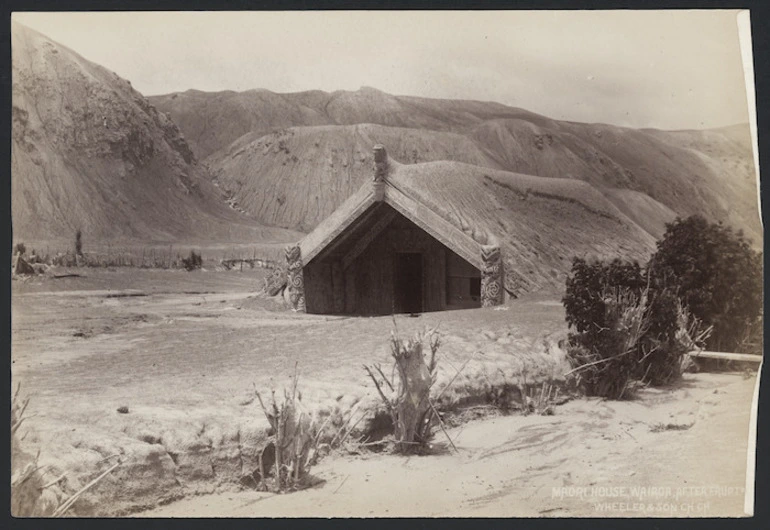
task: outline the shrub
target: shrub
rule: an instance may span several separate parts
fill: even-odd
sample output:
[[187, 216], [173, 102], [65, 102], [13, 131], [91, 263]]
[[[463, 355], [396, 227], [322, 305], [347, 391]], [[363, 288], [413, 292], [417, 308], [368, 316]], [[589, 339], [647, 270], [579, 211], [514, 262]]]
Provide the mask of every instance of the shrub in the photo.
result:
[[189, 271], [202, 268], [202, 259], [201, 254], [191, 250], [189, 256], [186, 258], [182, 258], [182, 262], [185, 269]]
[[590, 349], [603, 340], [602, 330], [608, 326], [604, 319], [607, 317], [605, 299], [610, 289], [625, 288], [638, 293], [645, 284], [639, 263], [627, 263], [617, 259], [608, 263], [598, 262], [590, 263], [580, 258], [574, 258], [571, 274], [566, 281], [566, 293], [562, 300], [566, 311], [566, 319], [569, 326], [575, 329], [579, 333], [571, 335], [571, 342], [576, 342]]
[[569, 335], [569, 357], [579, 381], [588, 394], [617, 399], [624, 397], [631, 381], [637, 379], [657, 385], [670, 383], [681, 376], [685, 354], [703, 344], [709, 330], [703, 330], [698, 319], [692, 316], [673, 291], [652, 286], [649, 275], [635, 263], [624, 263], [620, 261], [588, 263], [581, 259], [575, 259], [563, 301], [568, 324], [572, 330]]
[[761, 354], [762, 295], [763, 287], [761, 254], [753, 251], [741, 232], [734, 233], [731, 229], [720, 224], [709, 223], [700, 216], [693, 216], [686, 219], [677, 218], [673, 223], [667, 224], [664, 236], [657, 244], [657, 250], [647, 267], [657, 290], [667, 288], [675, 292], [692, 315], [708, 326], [713, 326], [713, 333], [706, 343], [707, 348], [722, 351], [746, 351], [752, 342]]
[[[579, 379], [588, 394], [620, 400], [626, 394], [630, 381], [639, 373], [639, 345], [642, 338], [647, 332], [650, 325], [647, 288], [638, 294], [628, 287], [613, 287], [605, 286], [601, 292], [600, 301], [593, 305], [601, 308], [600, 325], [589, 326], [583, 333], [570, 333], [569, 359], [574, 368], [573, 372], [579, 372]], [[603, 267], [599, 263], [596, 268]]]

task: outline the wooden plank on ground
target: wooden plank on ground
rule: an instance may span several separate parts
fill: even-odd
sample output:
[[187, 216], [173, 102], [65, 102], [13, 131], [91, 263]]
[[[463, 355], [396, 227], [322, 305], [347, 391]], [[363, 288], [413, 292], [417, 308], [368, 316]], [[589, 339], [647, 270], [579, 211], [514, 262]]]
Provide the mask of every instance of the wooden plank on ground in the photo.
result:
[[751, 362], [760, 363], [763, 356], [759, 355], [723, 352], [701, 351], [693, 351], [689, 353], [690, 357], [695, 358], [705, 358], [727, 360], [732, 361]]

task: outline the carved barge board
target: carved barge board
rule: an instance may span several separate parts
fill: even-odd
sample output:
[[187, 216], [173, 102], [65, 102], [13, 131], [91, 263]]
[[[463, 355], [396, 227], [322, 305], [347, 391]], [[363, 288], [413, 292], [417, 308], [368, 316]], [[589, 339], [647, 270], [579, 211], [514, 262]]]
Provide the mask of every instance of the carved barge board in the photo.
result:
[[339, 249], [349, 243], [351, 237], [355, 235], [356, 231], [361, 227], [366, 225], [376, 214], [377, 210], [377, 206], [371, 206], [366, 210], [360, 216], [343, 231], [334, 231], [335, 236], [331, 242], [314, 255], [313, 259], [318, 260], [325, 260], [331, 256], [337, 254]]
[[480, 270], [483, 266], [481, 245], [422, 204], [412, 199], [396, 188], [389, 186], [384, 201], [444, 245]]
[[377, 202], [372, 191], [372, 187], [368, 185], [363, 187], [347, 200], [299, 243], [302, 253], [304, 263], [308, 263], [322, 251], [350, 226], [364, 214], [368, 208]]

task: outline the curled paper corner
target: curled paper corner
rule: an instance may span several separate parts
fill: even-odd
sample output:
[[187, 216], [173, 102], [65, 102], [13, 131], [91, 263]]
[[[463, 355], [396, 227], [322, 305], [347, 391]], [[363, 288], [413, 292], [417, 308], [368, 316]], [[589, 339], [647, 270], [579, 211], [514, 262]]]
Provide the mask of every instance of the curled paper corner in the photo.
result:
[[764, 227], [761, 201], [761, 192], [760, 172], [758, 148], [755, 84], [754, 75], [750, 12], [749, 10], [742, 10], [737, 13], [736, 18], [744, 75], [749, 117], [749, 123], [752, 142], [752, 149], [756, 180], [758, 213], [761, 226]]
[[747, 454], [746, 479], [744, 505], [744, 513], [748, 516], [754, 516], [755, 483], [756, 463], [757, 418], [760, 384], [764, 360], [762, 360], [758, 369], [752, 400], [748, 435]]

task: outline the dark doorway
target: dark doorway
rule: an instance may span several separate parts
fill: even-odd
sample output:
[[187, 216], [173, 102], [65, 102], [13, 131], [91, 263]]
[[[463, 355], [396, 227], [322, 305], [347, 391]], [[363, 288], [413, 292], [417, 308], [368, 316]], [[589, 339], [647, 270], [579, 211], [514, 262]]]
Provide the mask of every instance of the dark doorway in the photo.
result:
[[396, 253], [394, 292], [395, 313], [420, 313], [423, 309], [423, 262], [421, 253]]

